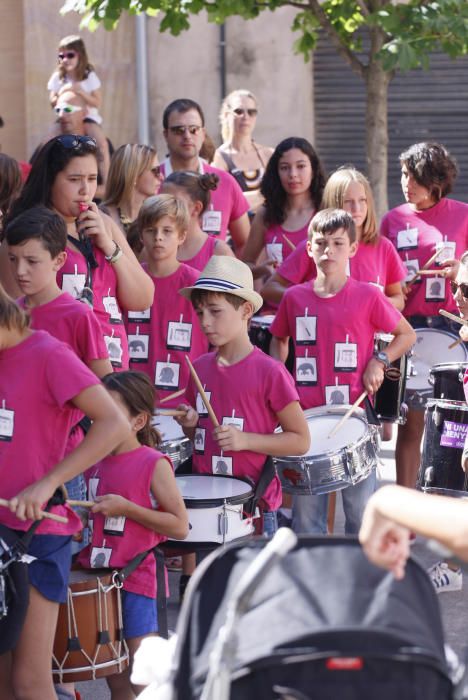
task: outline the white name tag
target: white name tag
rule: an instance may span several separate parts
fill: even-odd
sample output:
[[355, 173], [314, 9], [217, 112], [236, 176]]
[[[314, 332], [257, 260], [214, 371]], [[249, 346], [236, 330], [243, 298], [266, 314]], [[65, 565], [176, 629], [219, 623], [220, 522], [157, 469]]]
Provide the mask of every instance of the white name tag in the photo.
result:
[[202, 228], [204, 232], [214, 235], [218, 235], [221, 231], [222, 223], [222, 212], [214, 210], [209, 210], [204, 213], [202, 219]]
[[0, 441], [11, 441], [13, 437], [14, 429], [14, 411], [4, 408], [0, 409]]
[[408, 249], [417, 248], [418, 244], [418, 228], [407, 228], [402, 230], [397, 233], [397, 249]]

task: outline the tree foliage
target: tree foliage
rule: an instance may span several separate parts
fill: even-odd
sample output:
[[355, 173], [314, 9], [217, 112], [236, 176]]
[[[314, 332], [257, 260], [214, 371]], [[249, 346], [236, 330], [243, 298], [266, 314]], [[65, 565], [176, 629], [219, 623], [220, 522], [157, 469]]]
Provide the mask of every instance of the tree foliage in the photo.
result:
[[293, 7], [298, 10], [291, 27], [298, 35], [294, 48], [308, 60], [317, 42], [320, 27], [325, 30], [356, 72], [364, 74], [368, 65], [360, 53], [362, 32], [357, 30], [377, 28], [385, 35], [383, 45], [376, 55], [369, 54], [368, 60], [379, 60], [385, 71], [392, 72], [398, 69], [404, 71], [420, 66], [427, 67], [429, 51], [441, 50], [453, 58], [468, 52], [468, 0], [447, 0], [396, 2], [389, 0], [292, 0], [66, 0], [61, 12], [77, 11], [85, 15], [82, 24], [92, 30], [102, 23], [106, 29], [114, 29], [124, 11], [134, 15], [145, 11], [149, 16], [161, 16], [160, 29], [176, 35], [189, 28], [191, 16], [206, 10], [209, 21], [222, 24], [229, 16], [239, 16], [245, 19], [257, 18], [262, 13], [275, 10], [280, 7]]

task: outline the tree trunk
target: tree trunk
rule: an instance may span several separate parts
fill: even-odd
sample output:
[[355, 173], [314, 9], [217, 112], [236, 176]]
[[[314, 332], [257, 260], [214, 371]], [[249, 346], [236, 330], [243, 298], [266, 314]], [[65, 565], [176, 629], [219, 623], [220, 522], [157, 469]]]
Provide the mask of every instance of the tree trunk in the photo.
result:
[[375, 55], [380, 49], [385, 39], [383, 33], [377, 28], [372, 28], [371, 33], [371, 49], [369, 55], [369, 62], [366, 73], [366, 153], [369, 178], [375, 200], [377, 215], [379, 219], [388, 211], [387, 179], [388, 147], [388, 118], [387, 113], [388, 87], [393, 74], [384, 71], [380, 62], [375, 59]]

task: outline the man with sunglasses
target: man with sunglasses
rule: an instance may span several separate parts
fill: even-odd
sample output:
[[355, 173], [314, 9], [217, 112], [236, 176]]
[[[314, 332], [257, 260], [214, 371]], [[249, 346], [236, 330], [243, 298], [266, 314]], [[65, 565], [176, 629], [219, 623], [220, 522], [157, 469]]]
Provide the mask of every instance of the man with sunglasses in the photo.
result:
[[249, 205], [237, 183], [231, 175], [209, 164], [199, 156], [200, 151], [206, 135], [204, 116], [202, 109], [197, 103], [189, 99], [176, 99], [165, 108], [163, 118], [164, 135], [169, 153], [161, 165], [161, 172], [164, 178], [174, 171], [214, 172], [219, 178], [218, 188], [211, 193], [211, 206], [203, 215], [202, 227], [205, 232], [224, 240], [229, 230], [237, 257], [239, 256], [248, 236], [249, 230], [248, 210]]

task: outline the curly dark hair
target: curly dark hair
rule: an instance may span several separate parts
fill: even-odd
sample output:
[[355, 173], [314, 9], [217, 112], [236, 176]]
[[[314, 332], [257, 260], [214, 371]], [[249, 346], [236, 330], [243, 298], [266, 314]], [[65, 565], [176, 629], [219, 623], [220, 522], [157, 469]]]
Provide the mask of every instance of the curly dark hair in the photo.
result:
[[437, 201], [451, 192], [458, 173], [458, 168], [454, 158], [442, 144], [435, 142], [422, 142], [413, 145], [400, 154], [399, 158], [401, 166], [406, 166], [409, 172], [414, 178], [418, 184], [429, 190], [431, 197]]
[[280, 158], [288, 151], [292, 149], [299, 149], [308, 157], [311, 164], [313, 175], [309, 190], [312, 201], [316, 210], [320, 208], [325, 182], [325, 174], [319, 157], [312, 146], [306, 139], [299, 137], [289, 137], [280, 142], [276, 147], [266, 167], [260, 189], [265, 201], [265, 223], [269, 225], [280, 224], [286, 219], [286, 212], [287, 194], [281, 184], [278, 168]]

